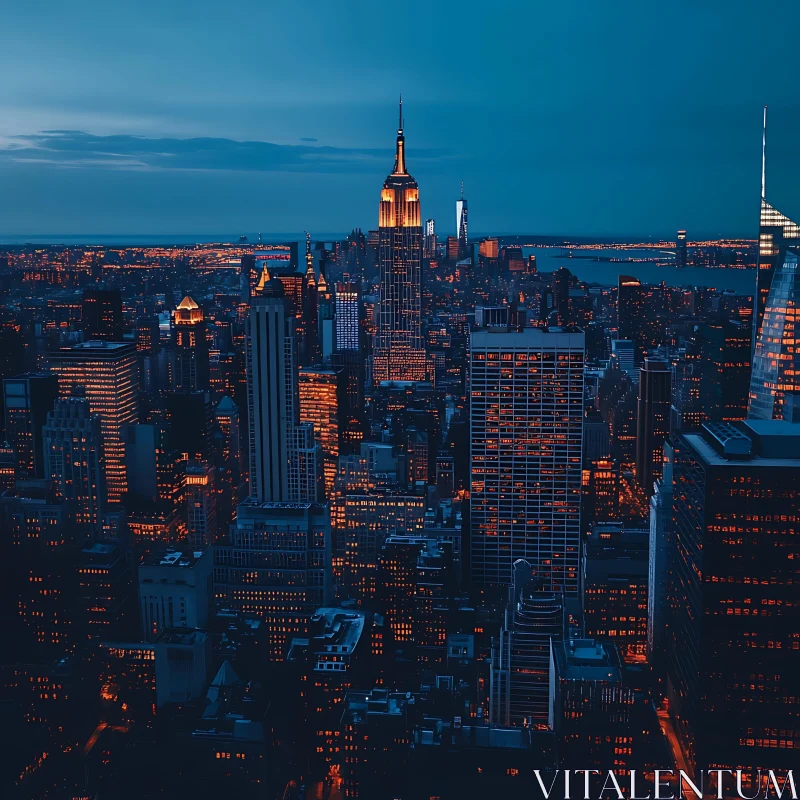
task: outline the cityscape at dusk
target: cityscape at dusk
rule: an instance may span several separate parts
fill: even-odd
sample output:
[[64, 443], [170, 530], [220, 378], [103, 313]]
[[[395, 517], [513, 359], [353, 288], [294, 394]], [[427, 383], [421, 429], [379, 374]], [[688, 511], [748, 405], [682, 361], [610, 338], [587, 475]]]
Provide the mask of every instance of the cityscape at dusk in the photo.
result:
[[800, 19], [795, 5], [702, 2], [604, 7], [581, 0], [554, 6], [532, 3], [403, 5], [297, 3], [59, 4], [4, 9], [14, 35], [0, 51], [0, 68], [15, 76], [0, 91], [0, 797], [24, 800], [484, 800], [490, 798], [796, 800], [800, 771], [800, 222], [797, 85], [791, 35]]

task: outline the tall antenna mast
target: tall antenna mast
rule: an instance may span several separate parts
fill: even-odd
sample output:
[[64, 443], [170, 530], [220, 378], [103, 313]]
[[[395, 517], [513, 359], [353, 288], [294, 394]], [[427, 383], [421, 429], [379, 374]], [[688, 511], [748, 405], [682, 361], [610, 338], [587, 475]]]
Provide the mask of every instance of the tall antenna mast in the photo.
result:
[[767, 119], [767, 105], [765, 105], [763, 111], [762, 149], [761, 189], [761, 198], [764, 202], [766, 198], [765, 188], [766, 166], [766, 141]]

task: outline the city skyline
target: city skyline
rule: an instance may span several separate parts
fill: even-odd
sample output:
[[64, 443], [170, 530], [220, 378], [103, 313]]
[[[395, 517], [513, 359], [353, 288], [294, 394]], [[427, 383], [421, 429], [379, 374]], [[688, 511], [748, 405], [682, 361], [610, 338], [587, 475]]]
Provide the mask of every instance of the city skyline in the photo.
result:
[[[165, 31], [181, 12], [166, 13], [153, 28], [121, 11], [91, 15], [89, 3], [65, 11], [49, 4], [35, 22], [40, 48], [28, 48], [31, 11], [10, 9], [9, 25], [20, 32], [0, 59], [0, 65], [19, 79], [0, 90], [0, 185], [14, 188], [0, 203], [0, 237], [31, 235], [204, 235], [231, 232], [341, 231], [373, 225], [372, 188], [384, 173], [397, 93], [405, 93], [411, 157], [424, 197], [423, 215], [450, 229], [462, 179], [472, 206], [472, 232], [659, 236], [684, 227], [693, 235], [755, 235], [751, 207], [757, 202], [760, 108], [772, 106], [770, 157], [785, 166], [769, 179], [772, 201], [794, 219], [800, 215], [793, 188], [800, 177], [793, 134], [798, 119], [787, 38], [791, 23], [777, 27], [743, 3], [727, 5], [725, 15], [714, 14], [714, 3], [643, 12], [625, 4], [609, 14], [580, 1], [562, 8], [518, 8], [511, 17], [474, 7], [468, 15], [449, 14], [445, 6], [425, 10], [424, 23], [402, 66], [383, 62], [376, 32], [389, 22], [384, 11], [362, 9], [355, 27], [319, 3], [308, 4], [308, 14], [334, 43], [338, 57], [327, 61], [316, 52], [314, 33], [287, 23], [287, 9], [260, 9], [244, 2], [228, 13], [237, 23], [237, 49], [217, 39], [222, 13], [202, 3], [186, 21], [186, 41], [172, 42]], [[720, 57], [731, 41], [762, 55], [756, 62]], [[70, 33], [93, 43], [77, 52], [63, 49]], [[418, 8], [413, 4], [395, 30], [410, 32]], [[147, 53], [159, 54], [168, 67], [159, 74], [147, 61]], [[262, 34], [278, 24], [282, 33], [263, 45]], [[657, 57], [680, 45], [682, 58]], [[783, 3], [787, 24], [799, 12]], [[518, 42], [506, 40], [511, 29], [522, 31]], [[326, 201], [333, 191], [343, 202]], [[211, 62], [199, 55], [214, 50]]]

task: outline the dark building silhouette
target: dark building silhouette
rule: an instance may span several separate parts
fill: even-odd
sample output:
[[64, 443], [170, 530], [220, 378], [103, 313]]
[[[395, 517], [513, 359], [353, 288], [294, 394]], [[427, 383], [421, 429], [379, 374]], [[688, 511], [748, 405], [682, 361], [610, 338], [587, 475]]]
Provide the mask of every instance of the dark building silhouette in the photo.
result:
[[121, 341], [123, 334], [123, 323], [121, 294], [119, 290], [86, 289], [83, 294], [82, 305], [82, 318], [84, 337], [86, 341], [93, 339], [109, 341]]
[[723, 768], [748, 770], [754, 765], [786, 770], [796, 764], [796, 707], [797, 677], [800, 672], [800, 607], [795, 600], [800, 542], [796, 525], [800, 479], [800, 426], [781, 421], [750, 420], [737, 426], [727, 423], [707, 423], [702, 432], [677, 435], [674, 452], [674, 527], [667, 579], [667, 682], [670, 711], [691, 769]]
[[646, 358], [640, 371], [636, 446], [636, 480], [646, 492], [651, 493], [654, 479], [661, 477], [663, 460], [663, 444], [669, 433], [671, 398], [671, 374], [669, 362], [661, 359]]
[[53, 409], [58, 392], [58, 381], [56, 375], [49, 373], [30, 373], [11, 378], [7, 378], [3, 381], [6, 439], [16, 453], [17, 478], [41, 478], [45, 476], [42, 442], [42, 431], [48, 415]]

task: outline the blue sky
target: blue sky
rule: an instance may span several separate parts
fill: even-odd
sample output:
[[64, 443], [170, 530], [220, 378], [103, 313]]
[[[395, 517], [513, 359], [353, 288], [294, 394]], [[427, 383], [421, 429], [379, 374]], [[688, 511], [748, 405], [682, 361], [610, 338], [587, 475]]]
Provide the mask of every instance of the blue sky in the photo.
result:
[[464, 179], [473, 231], [658, 236], [686, 226], [691, 235], [754, 235], [758, 202], [761, 106], [770, 105], [768, 195], [788, 215], [800, 216], [800, 96], [794, 32], [800, 22], [800, 6], [788, 0], [764, 4], [721, 0], [508, 2], [303, 2], [113, 2], [32, 0], [4, 5], [0, 92], [0, 234], [207, 234], [247, 232], [337, 232], [375, 226], [379, 186], [391, 166], [398, 92], [403, 91], [410, 170], [420, 183], [424, 217], [433, 216], [444, 235], [454, 226], [453, 204]]

